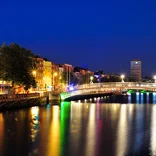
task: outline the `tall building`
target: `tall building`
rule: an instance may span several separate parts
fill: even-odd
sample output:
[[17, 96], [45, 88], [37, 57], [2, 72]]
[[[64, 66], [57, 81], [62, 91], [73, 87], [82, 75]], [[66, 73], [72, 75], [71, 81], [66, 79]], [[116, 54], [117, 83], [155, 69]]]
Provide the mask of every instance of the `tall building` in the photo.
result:
[[131, 63], [131, 78], [135, 79], [138, 83], [139, 82], [141, 81], [142, 73], [142, 62], [139, 60], [132, 60]]

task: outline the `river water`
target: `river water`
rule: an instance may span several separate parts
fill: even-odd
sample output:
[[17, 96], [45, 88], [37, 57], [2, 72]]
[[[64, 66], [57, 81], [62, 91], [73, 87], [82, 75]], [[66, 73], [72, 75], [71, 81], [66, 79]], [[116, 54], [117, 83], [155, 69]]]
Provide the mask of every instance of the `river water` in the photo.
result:
[[74, 102], [61, 102], [60, 105], [50, 105], [10, 111], [6, 111], [0, 114], [0, 156], [73, 156], [147, 156], [149, 155], [156, 156], [156, 94], [145, 94], [138, 93], [134, 95], [129, 95], [126, 103], [107, 103], [105, 99], [110, 97], [106, 97]]

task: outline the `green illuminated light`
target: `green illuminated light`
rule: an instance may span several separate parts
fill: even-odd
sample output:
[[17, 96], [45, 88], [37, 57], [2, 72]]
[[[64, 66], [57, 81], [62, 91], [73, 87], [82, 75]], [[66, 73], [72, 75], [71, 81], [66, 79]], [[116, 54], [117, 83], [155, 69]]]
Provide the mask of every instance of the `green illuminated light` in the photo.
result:
[[64, 100], [65, 98], [66, 93], [61, 93], [60, 96], [61, 96], [61, 100]]

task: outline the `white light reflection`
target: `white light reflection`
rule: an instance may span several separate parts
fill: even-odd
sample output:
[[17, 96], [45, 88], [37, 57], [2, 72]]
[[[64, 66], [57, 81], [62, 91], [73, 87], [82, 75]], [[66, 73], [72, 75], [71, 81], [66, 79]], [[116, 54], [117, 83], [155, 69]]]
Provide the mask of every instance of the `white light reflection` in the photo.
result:
[[131, 103], [131, 99], [132, 97], [131, 93], [128, 93], [128, 103]]
[[145, 103], [144, 102], [144, 96], [142, 92], [141, 94], [141, 104]]
[[151, 145], [152, 155], [155, 156], [156, 154], [156, 105], [153, 105], [152, 112], [152, 117], [151, 130]]
[[146, 102], [148, 105], [149, 101], [149, 93], [146, 93]]
[[120, 114], [118, 127], [117, 142], [117, 156], [122, 156], [126, 154], [127, 144], [128, 137], [127, 134], [128, 126], [127, 122], [128, 124], [127, 119], [127, 112], [126, 110], [127, 106], [128, 105], [124, 104], [122, 106], [121, 104]]
[[95, 109], [96, 111], [96, 105], [94, 104], [90, 104], [89, 115], [88, 122], [87, 131], [86, 135], [87, 133], [86, 142], [86, 147], [85, 156], [93, 156], [95, 155], [94, 151], [95, 152], [96, 134], [95, 136], [96, 132], [96, 125], [95, 118], [96, 114]]
[[136, 92], [136, 104], [140, 103], [139, 102], [139, 92]]
[[145, 110], [142, 108], [144, 108], [143, 106], [145, 105], [136, 105], [135, 108], [136, 113], [135, 120], [136, 120], [135, 127], [136, 132], [135, 133], [135, 139], [133, 145], [134, 143], [134, 151], [137, 152], [139, 148], [140, 150], [141, 148], [141, 147], [143, 140], [143, 133], [138, 133], [143, 131], [142, 130], [144, 129], [144, 113], [146, 113], [142, 110]]
[[39, 112], [39, 108], [37, 107], [32, 107], [31, 110], [32, 117], [37, 116], [38, 116]]
[[153, 104], [156, 104], [156, 93], [154, 91], [153, 96]]
[[127, 105], [130, 107], [128, 107], [129, 109], [129, 115], [131, 118], [133, 111], [134, 105], [132, 104]]

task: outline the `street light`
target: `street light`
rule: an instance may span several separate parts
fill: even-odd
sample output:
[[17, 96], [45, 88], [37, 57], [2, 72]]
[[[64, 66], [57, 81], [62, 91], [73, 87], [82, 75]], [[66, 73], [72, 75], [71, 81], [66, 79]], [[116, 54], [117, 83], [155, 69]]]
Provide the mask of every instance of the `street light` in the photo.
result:
[[156, 75], [153, 76], [154, 80], [154, 83], [156, 83]]
[[34, 76], [35, 77], [36, 76], [36, 72], [37, 71], [33, 70], [32, 73]]
[[54, 77], [58, 76], [57, 75], [56, 71], [54, 74]]
[[120, 77], [121, 77], [121, 82], [124, 82], [125, 75], [122, 74]]
[[53, 87], [55, 90], [55, 77], [58, 75], [56, 71], [53, 75], [54, 76], [53, 79]]
[[93, 84], [93, 76], [90, 76], [90, 84]]

